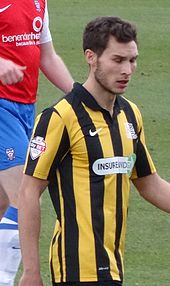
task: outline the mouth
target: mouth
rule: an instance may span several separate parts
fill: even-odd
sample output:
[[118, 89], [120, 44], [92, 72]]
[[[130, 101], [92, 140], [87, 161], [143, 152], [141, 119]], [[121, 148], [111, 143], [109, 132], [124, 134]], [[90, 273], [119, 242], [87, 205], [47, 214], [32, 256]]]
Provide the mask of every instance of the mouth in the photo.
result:
[[126, 88], [128, 86], [129, 80], [121, 80], [117, 81], [119, 88]]

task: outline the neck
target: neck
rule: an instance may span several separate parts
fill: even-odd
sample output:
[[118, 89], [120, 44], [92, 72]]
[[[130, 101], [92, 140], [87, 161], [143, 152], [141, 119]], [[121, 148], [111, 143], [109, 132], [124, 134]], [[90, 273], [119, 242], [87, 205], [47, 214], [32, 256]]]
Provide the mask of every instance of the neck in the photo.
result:
[[105, 90], [100, 86], [99, 86], [97, 82], [90, 82], [89, 78], [83, 85], [88, 91], [95, 99], [97, 102], [102, 108], [107, 110], [111, 115], [111, 116], [113, 115], [113, 111], [116, 98], [116, 94], [111, 93], [106, 90]]

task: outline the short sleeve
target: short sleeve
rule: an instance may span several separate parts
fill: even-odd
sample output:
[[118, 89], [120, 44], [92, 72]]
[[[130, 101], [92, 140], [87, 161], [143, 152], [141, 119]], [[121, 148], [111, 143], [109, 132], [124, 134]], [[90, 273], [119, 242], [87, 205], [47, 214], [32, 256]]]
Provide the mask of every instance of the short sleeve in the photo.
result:
[[43, 28], [41, 34], [40, 40], [40, 44], [47, 43], [47, 42], [51, 42], [52, 40], [51, 31], [50, 33], [49, 24], [49, 17], [48, 12], [47, 3], [46, 1], [45, 11], [43, 24]]
[[49, 180], [48, 179], [53, 168], [57, 168], [57, 165], [59, 165], [63, 157], [68, 150], [69, 146], [69, 142], [67, 133], [66, 128], [60, 115], [51, 108], [47, 109], [37, 117], [32, 137], [29, 145], [24, 171], [25, 174], [41, 179]]

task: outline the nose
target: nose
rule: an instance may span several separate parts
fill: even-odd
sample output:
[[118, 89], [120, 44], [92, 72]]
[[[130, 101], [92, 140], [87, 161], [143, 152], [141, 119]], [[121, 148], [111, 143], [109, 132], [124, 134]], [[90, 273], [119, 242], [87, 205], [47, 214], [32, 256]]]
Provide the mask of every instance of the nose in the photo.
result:
[[132, 63], [128, 61], [126, 61], [126, 63], [125, 61], [122, 69], [122, 73], [128, 75], [128, 76], [132, 74], [135, 68], [133, 63]]

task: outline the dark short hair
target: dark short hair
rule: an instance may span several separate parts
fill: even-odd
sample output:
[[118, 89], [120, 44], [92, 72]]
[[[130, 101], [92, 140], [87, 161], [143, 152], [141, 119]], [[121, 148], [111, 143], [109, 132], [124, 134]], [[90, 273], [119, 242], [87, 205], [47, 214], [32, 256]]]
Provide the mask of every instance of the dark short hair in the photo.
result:
[[104, 16], [102, 17], [98, 17], [95, 19], [91, 21], [86, 25], [83, 35], [83, 50], [90, 49], [95, 52], [98, 56], [100, 56], [106, 48], [111, 35], [112, 36], [115, 37], [118, 42], [123, 43], [127, 43], [131, 41], [135, 41], [137, 44], [137, 35], [136, 26], [133, 24], [127, 21], [122, 20], [118, 17], [108, 16]]

